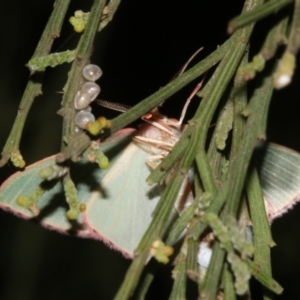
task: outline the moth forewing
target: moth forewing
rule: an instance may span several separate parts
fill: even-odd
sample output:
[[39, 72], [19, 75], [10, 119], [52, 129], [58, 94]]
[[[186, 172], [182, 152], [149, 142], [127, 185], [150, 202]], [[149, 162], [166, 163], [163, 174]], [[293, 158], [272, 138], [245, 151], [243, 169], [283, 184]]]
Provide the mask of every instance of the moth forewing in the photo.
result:
[[146, 178], [149, 173], [149, 169], [145, 164], [145, 160], [148, 154], [137, 147], [132, 141], [124, 150], [118, 158], [114, 165], [108, 169], [106, 176], [100, 181], [101, 187], [104, 191], [104, 193], [98, 190], [93, 191], [88, 199], [86, 211], [84, 215], [85, 223], [89, 230], [98, 234], [98, 237], [110, 246], [122, 252], [124, 256], [133, 257], [133, 253], [146, 230], [152, 219], [152, 213], [155, 208], [160, 195], [159, 186], [154, 188], [148, 186], [145, 180], [137, 180], [140, 178]]

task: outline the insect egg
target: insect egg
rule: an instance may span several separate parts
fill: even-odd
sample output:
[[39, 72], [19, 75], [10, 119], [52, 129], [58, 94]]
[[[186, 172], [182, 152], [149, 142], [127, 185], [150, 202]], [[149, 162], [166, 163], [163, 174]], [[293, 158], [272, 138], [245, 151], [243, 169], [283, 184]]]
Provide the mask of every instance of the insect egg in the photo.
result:
[[85, 129], [86, 124], [89, 122], [94, 122], [95, 120], [95, 118], [93, 114], [87, 111], [81, 111], [77, 113], [75, 117], [75, 122], [78, 127], [82, 129]]
[[91, 112], [92, 110], [91, 106], [89, 106], [84, 109], [80, 111], [82, 111]]
[[79, 133], [83, 132], [83, 130], [76, 126], [75, 129], [75, 133]]
[[76, 110], [80, 110], [84, 109], [88, 107], [91, 101], [91, 95], [87, 92], [82, 92], [81, 90], [76, 93], [74, 101], [74, 106]]
[[93, 64], [88, 64], [90, 65], [86, 65], [83, 69], [83, 76], [87, 81], [91, 81], [93, 82], [99, 79], [101, 76], [103, 72], [102, 71], [98, 66]]
[[80, 91], [83, 93], [87, 93], [91, 96], [90, 101], [94, 101], [100, 92], [100, 88], [99, 85], [93, 82], [86, 82], [82, 87]]

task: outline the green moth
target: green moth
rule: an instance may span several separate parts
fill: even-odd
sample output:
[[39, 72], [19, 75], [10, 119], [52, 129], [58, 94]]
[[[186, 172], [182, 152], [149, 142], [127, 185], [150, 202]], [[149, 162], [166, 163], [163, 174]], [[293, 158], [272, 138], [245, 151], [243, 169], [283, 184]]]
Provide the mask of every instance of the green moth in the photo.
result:
[[[101, 240], [110, 247], [119, 251], [126, 257], [133, 257], [133, 253], [140, 240], [152, 219], [152, 213], [155, 208], [163, 189], [162, 185], [150, 186], [145, 181], [151, 170], [146, 162], [150, 155], [131, 139], [136, 135], [136, 130], [127, 128], [118, 132], [113, 135], [101, 145], [101, 149], [110, 160], [111, 167], [105, 170], [101, 169], [96, 165], [83, 160], [71, 166], [72, 178], [76, 185], [79, 201], [86, 204], [86, 211], [79, 216], [76, 222], [70, 222], [66, 216], [67, 207], [64, 203], [64, 194], [60, 181], [54, 181], [49, 183], [48, 189], [43, 195], [38, 204], [40, 212], [35, 218], [30, 211], [17, 205], [16, 198], [21, 195], [30, 193], [36, 186], [43, 183], [38, 174], [42, 169], [55, 163], [55, 156], [47, 158], [28, 167], [22, 172], [18, 172], [5, 181], [0, 188], [0, 207], [5, 210], [25, 219], [36, 220], [45, 227], [64, 233], [71, 233], [77, 236]], [[267, 143], [257, 149], [260, 176], [268, 215], [270, 222], [275, 218], [281, 215], [293, 206], [300, 199], [300, 154], [290, 149], [271, 143]]]

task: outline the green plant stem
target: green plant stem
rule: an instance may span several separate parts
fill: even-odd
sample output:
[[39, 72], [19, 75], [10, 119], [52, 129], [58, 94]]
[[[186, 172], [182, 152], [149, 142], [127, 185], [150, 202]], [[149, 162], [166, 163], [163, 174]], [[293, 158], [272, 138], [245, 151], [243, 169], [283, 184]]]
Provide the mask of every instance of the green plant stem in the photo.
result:
[[230, 206], [227, 211], [235, 214], [240, 203], [240, 199], [246, 176], [245, 170], [247, 170], [252, 154], [258, 138], [265, 136], [265, 129], [266, 117], [268, 113], [268, 110], [272, 93], [272, 81], [269, 75], [264, 81], [261, 87], [256, 89], [253, 96], [248, 105], [243, 111], [243, 115], [248, 116], [243, 138], [239, 147], [236, 158], [233, 161], [228, 175], [229, 189], [228, 199], [230, 199]]
[[[69, 73], [68, 80], [64, 88], [64, 93], [62, 101], [62, 108], [59, 113], [64, 117], [63, 126], [63, 139], [69, 135], [74, 134], [75, 130], [75, 124], [74, 120], [76, 112], [74, 105], [74, 98], [76, 93], [79, 89], [83, 82], [82, 70], [89, 62], [93, 47], [93, 43], [95, 38], [100, 21], [103, 9], [106, 1], [104, 0], [95, 0], [93, 5], [91, 9], [90, 15], [87, 23], [86, 28], [78, 44], [77, 49], [77, 56], [72, 65], [72, 67]], [[64, 143], [61, 144], [64, 146]]]
[[[227, 193], [223, 193], [229, 195], [225, 198], [235, 201], [235, 197], [239, 198], [240, 192], [243, 185], [240, 184], [237, 179], [242, 175], [246, 173], [247, 166], [243, 165], [241, 156], [247, 157], [245, 161], [249, 161], [253, 150], [247, 151], [250, 146], [242, 142], [242, 146], [238, 158], [234, 163], [233, 169], [237, 172], [232, 174], [236, 174], [235, 178], [228, 182], [230, 187]], [[251, 106], [253, 110], [251, 114], [252, 118], [249, 116], [246, 127], [245, 134], [245, 141], [249, 138], [249, 141], [255, 141], [251, 144], [253, 149], [256, 139], [255, 135], [252, 134], [252, 131], [258, 133], [261, 126], [260, 122], [256, 118], [259, 114], [261, 105], [268, 104], [268, 99], [265, 99], [264, 104], [258, 96], [262, 91], [256, 93], [252, 100], [256, 103]], [[253, 269], [252, 264], [251, 266], [252, 275], [256, 277], [259, 280], [269, 289], [277, 293], [281, 293], [281, 287], [267, 274], [261, 270]], [[230, 202], [227, 206], [227, 210], [228, 212], [232, 211], [233, 213], [238, 207]], [[209, 283], [209, 288], [204, 286], [204, 292], [210, 294], [212, 282]], [[233, 191], [233, 185], [242, 186], [237, 191]], [[219, 259], [215, 261], [217, 265], [222, 263], [222, 257], [219, 257]], [[211, 268], [215, 275], [215, 267], [212, 259], [211, 264], [212, 264]], [[228, 178], [232, 178], [231, 174], [229, 174]], [[243, 183], [244, 178], [240, 179]], [[212, 294], [212, 300], [215, 295]], [[235, 167], [239, 166], [240, 170]], [[251, 138], [248, 136], [253, 136]], [[203, 231], [204, 226], [202, 226]], [[248, 128], [252, 127], [253, 129]], [[233, 193], [230, 193], [231, 190]], [[256, 126], [256, 130], [254, 129]], [[260, 118], [263, 119], [263, 117]]]
[[110, 0], [108, 5], [107, 6], [108, 12], [108, 16], [106, 17], [101, 21], [99, 26], [98, 31], [100, 31], [105, 27], [106, 27], [109, 22], [112, 21], [114, 15], [117, 9], [121, 2], [121, 0]]
[[[220, 128], [220, 124], [222, 127], [222, 112], [224, 111], [224, 107], [222, 111], [219, 115], [216, 124], [215, 129], [213, 133], [207, 153], [208, 160], [211, 168], [212, 175], [214, 179], [215, 183], [214, 183], [219, 189], [222, 185], [222, 179], [221, 181], [222, 173], [222, 162], [224, 158], [224, 154], [222, 150], [217, 149], [216, 140], [218, 136], [218, 128]], [[230, 97], [225, 105], [231, 101]], [[199, 170], [200, 166], [200, 165], [197, 161], [198, 168]]]
[[177, 257], [176, 265], [173, 271], [173, 276], [174, 282], [171, 294], [169, 298], [169, 300], [177, 300], [186, 299], [186, 285], [187, 281], [186, 274], [186, 258], [187, 260], [186, 254], [184, 254], [181, 250], [179, 254]]
[[42, 56], [31, 59], [27, 64], [27, 65], [30, 70], [32, 74], [36, 71], [42, 71], [47, 67], [55, 67], [66, 62], [70, 63], [71, 62], [75, 59], [76, 55], [76, 51], [74, 50], [68, 50], [57, 53], [50, 53], [50, 54], [46, 56]]
[[[226, 203], [225, 210], [222, 215], [236, 215], [239, 207], [242, 192], [244, 185], [248, 167], [257, 139], [261, 135], [261, 131], [265, 120], [265, 114], [267, 114], [270, 100], [270, 93], [266, 92], [270, 89], [272, 90], [272, 81], [271, 76], [264, 80], [262, 87], [256, 89], [252, 98], [248, 106], [243, 112], [247, 111], [248, 119], [245, 128], [244, 135], [239, 148], [237, 156], [233, 161], [229, 171], [227, 183], [229, 187], [227, 190]], [[207, 294], [211, 295], [212, 282], [206, 280], [203, 289]], [[216, 276], [215, 269], [216, 267], [213, 262], [208, 269], [208, 275], [213, 271]], [[216, 265], [222, 263], [221, 257], [214, 261]], [[215, 296], [212, 294], [211, 298], [207, 299], [211, 299]], [[219, 278], [219, 273], [217, 278]]]
[[300, 0], [295, 0], [295, 5], [293, 14], [293, 18], [291, 26], [290, 34], [289, 36], [288, 43], [286, 51], [291, 53], [294, 55], [296, 55], [298, 53], [300, 46]]
[[[274, 245], [271, 234], [270, 228], [265, 210], [263, 196], [259, 181], [258, 175], [256, 170], [254, 167], [250, 172], [247, 184], [247, 190], [250, 213], [253, 225], [253, 234], [255, 250], [254, 263], [260, 266], [261, 270], [267, 274], [271, 276], [270, 247]], [[255, 94], [260, 95], [266, 100], [263, 101], [267, 104], [261, 109], [263, 109], [262, 114], [261, 131], [265, 132], [266, 128], [268, 109], [273, 89], [273, 79], [271, 74], [264, 79], [262, 87], [257, 90]]]
[[199, 202], [201, 196], [199, 195], [192, 203], [188, 208], [184, 210], [184, 211], [179, 218], [177, 218], [170, 230], [166, 239], [166, 244], [171, 245], [175, 244], [186, 227], [186, 225], [190, 223], [190, 222], [194, 216], [195, 212], [195, 210]]
[[[238, 65], [251, 33], [252, 27], [245, 30], [239, 31], [230, 39], [232, 43], [230, 50], [226, 53], [217, 70], [214, 77], [215, 78], [214, 82], [211, 86], [211, 92], [207, 93], [207, 97], [203, 98], [195, 115], [189, 122], [189, 127], [186, 131], [191, 130], [191, 136], [189, 146], [181, 162], [182, 168], [180, 172], [187, 173], [197, 153], [205, 150], [205, 141], [209, 126], [216, 108], [222, 96]], [[202, 168], [200, 174], [207, 174], [211, 172], [209, 167], [207, 169], [208, 163], [206, 163]], [[213, 177], [212, 176], [210, 175], [205, 177], [208, 179]]]
[[[247, 102], [247, 86], [246, 82], [241, 74], [237, 72], [234, 83], [234, 87], [231, 95], [233, 100], [234, 106], [234, 115], [233, 124], [232, 141], [230, 155], [230, 160], [235, 160], [238, 153], [239, 146], [243, 136], [246, 122], [246, 118], [242, 115], [242, 111], [246, 108]], [[248, 61], [248, 52], [246, 52], [241, 63], [242, 68]]]
[[64, 141], [66, 142], [68, 146], [64, 148], [61, 152], [56, 155], [56, 162], [58, 163], [62, 163], [70, 159], [74, 162], [77, 162], [80, 156], [85, 149], [90, 145], [91, 141], [90, 137], [84, 132], [75, 135], [71, 135], [67, 137], [65, 137]]
[[286, 49], [282, 57], [279, 61], [276, 72], [274, 74], [274, 86], [276, 89], [280, 89], [286, 86], [291, 82], [296, 66], [296, 54], [298, 53], [300, 45], [300, 33], [299, 35], [300, 29], [300, 0], [295, 0], [295, 4], [290, 32]]
[[[271, 246], [275, 245], [272, 239], [270, 228], [265, 210], [263, 194], [261, 188], [258, 175], [256, 168], [253, 168], [250, 173], [248, 178], [247, 185], [248, 204], [249, 203], [253, 232], [253, 243], [255, 248], [254, 263], [260, 267], [260, 270], [270, 276], [272, 276], [271, 266], [270, 251]], [[265, 296], [265, 300], [269, 297]]]
[[250, 270], [252, 275], [260, 282], [271, 291], [277, 294], [281, 294], [283, 290], [283, 288], [271, 277], [267, 274], [261, 271], [259, 267], [255, 263], [248, 259], [247, 262], [247, 264]]
[[279, 45], [287, 42], [286, 30], [287, 30], [288, 17], [285, 17], [274, 25], [272, 29], [269, 31], [264, 43], [260, 51], [260, 54], [267, 60], [271, 59], [275, 54]]
[[[192, 280], [196, 282], [198, 281], [199, 277], [199, 266], [197, 260], [197, 256], [199, 249], [199, 242], [189, 237], [188, 238], [187, 244], [188, 246], [188, 250], [186, 262], [186, 272], [188, 277]], [[193, 223], [198, 221], [199, 220], [195, 219], [191, 222], [190, 226], [193, 226]]]
[[[20, 103], [17, 115], [10, 134], [2, 151], [2, 157], [0, 161], [0, 167], [6, 164], [10, 157], [11, 152], [19, 149], [20, 142], [22, 133], [27, 116], [35, 97], [42, 93], [41, 86], [42, 77], [43, 73], [41, 74], [33, 75], [29, 81], [27, 85]], [[54, 39], [59, 36], [61, 29], [67, 10], [69, 6], [70, 0], [57, 0], [54, 5], [54, 8], [40, 40], [32, 57], [34, 58], [47, 55], [50, 52]]]
[[[216, 80], [216, 83], [213, 86], [212, 94], [218, 93], [220, 89], [219, 85], [223, 83], [223, 77], [228, 76], [226, 81], [226, 87], [238, 65], [243, 54], [248, 40], [251, 34], [253, 27], [253, 25], [250, 26], [246, 27], [242, 30], [237, 31], [236, 34], [232, 49], [227, 55], [227, 59], [223, 58], [224, 66], [221, 70], [219, 75]], [[227, 194], [231, 188], [234, 184], [234, 180], [232, 177], [232, 181], [227, 181], [227, 183], [223, 186], [222, 190], [218, 193], [215, 199], [210, 206], [207, 211], [210, 212], [218, 212], [221, 208], [223, 204], [226, 199], [230, 199]], [[206, 227], [206, 225], [199, 223], [195, 228], [193, 232], [193, 236], [197, 239]], [[233, 171], [232, 173], [227, 175], [229, 179], [231, 176], [238, 177]], [[207, 97], [211, 103], [213, 101], [208, 97]], [[254, 2], [249, 1], [252, 5], [254, 5]], [[246, 3], [244, 7], [249, 7]], [[202, 120], [201, 124], [206, 124]], [[203, 102], [202, 100], [200, 107]], [[204, 144], [204, 141], [201, 142]], [[219, 97], [222, 95], [218, 95]], [[220, 80], [220, 82], [217, 81]], [[229, 192], [232, 193], [232, 191]]]
[[[245, 119], [241, 114], [241, 112], [245, 107], [247, 102], [246, 87], [245, 81], [241, 75], [237, 74], [235, 78], [233, 87], [228, 101], [233, 101], [234, 105], [234, 115], [233, 138], [231, 150], [231, 159], [235, 159], [237, 155], [237, 151], [240, 145], [240, 142], [242, 138]], [[218, 273], [217, 270], [222, 271], [222, 270], [215, 267], [223, 264], [224, 256], [225, 254], [218, 249], [214, 249], [218, 253], [213, 254], [213, 258], [211, 261], [211, 266], [208, 271], [202, 286], [199, 286], [200, 290], [202, 294], [202, 298], [209, 299], [215, 299], [218, 290], [219, 280], [221, 273]], [[219, 162], [221, 158], [219, 153], [216, 149], [214, 135], [211, 142], [209, 154], [211, 159], [216, 156], [220, 157]], [[233, 290], [232, 276], [223, 276], [224, 281], [226, 277], [226, 288], [231, 291], [231, 295], [235, 295], [234, 288]], [[247, 62], [247, 52], [241, 61], [241, 66]], [[220, 175], [218, 171], [219, 167], [215, 166], [214, 176], [219, 177]], [[198, 224], [203, 226], [202, 227], [204, 230], [205, 225], [200, 223]], [[228, 297], [229, 295], [225, 293], [225, 296]], [[223, 275], [226, 271], [226, 270], [223, 270]], [[235, 299], [233, 298], [227, 298], [230, 299]], [[223, 192], [226, 194], [226, 191]], [[227, 263], [226, 265], [228, 270]]]
[[229, 267], [229, 264], [226, 262], [224, 266], [222, 277], [222, 283], [224, 291], [224, 300], [235, 300], [236, 298], [236, 296], [234, 286], [234, 280], [233, 275]]
[[295, 0], [270, 0], [265, 3], [258, 6], [254, 9], [250, 11], [246, 14], [241, 15], [233, 19], [229, 22], [228, 29], [228, 33], [230, 34], [239, 28], [255, 22], [262, 19], [267, 16], [278, 11], [279, 10], [290, 3], [291, 3]]
[[[245, 123], [246, 119], [242, 115], [241, 113], [247, 104], [247, 87], [246, 82], [243, 76], [237, 72], [235, 76], [234, 82], [227, 102], [228, 104], [230, 100], [233, 104], [233, 108], [232, 141], [230, 155], [231, 160], [236, 156], [242, 137]], [[224, 153], [218, 150], [216, 147], [215, 141], [217, 137], [217, 128], [219, 127], [219, 123], [222, 121], [219, 116], [215, 130], [210, 143], [207, 155], [211, 166], [213, 175], [215, 179], [221, 181], [225, 181], [220, 177], [224, 176], [221, 165], [224, 160]], [[246, 64], [248, 60], [248, 51], [246, 51], [244, 55], [239, 68], [240, 68]]]
[[262, 47], [258, 54], [253, 57], [252, 61], [245, 65], [240, 68], [239, 71], [247, 80], [254, 78], [257, 72], [261, 72], [265, 67], [266, 61], [272, 58], [275, 54], [279, 45], [286, 44], [288, 40], [287, 37], [287, 28], [288, 24], [289, 16], [284, 16], [284, 17], [279, 14], [276, 17], [277, 24], [276, 22], [269, 31]]
[[254, 78], [257, 72], [261, 72], [265, 67], [266, 61], [272, 58], [275, 54], [279, 45], [287, 43], [287, 28], [289, 16], [284, 16], [286, 17], [280, 19], [280, 15], [276, 18], [280, 20], [272, 26], [272, 27], [269, 31], [260, 52], [253, 57], [252, 61], [245, 65], [240, 68], [239, 71], [247, 80]]
[[230, 199], [230, 206], [232, 206], [227, 209], [231, 212], [237, 212], [237, 208], [240, 203], [240, 199], [246, 176], [249, 163], [258, 137], [261, 136], [262, 125], [265, 119], [265, 115], [261, 115], [262, 112], [267, 114], [267, 109], [269, 105], [269, 97], [264, 98], [264, 94], [261, 94], [263, 88], [256, 90], [253, 97], [250, 102], [246, 110], [250, 109], [249, 110], [248, 115], [248, 119], [246, 125], [243, 139], [239, 148], [238, 154], [236, 158], [232, 163], [228, 176], [229, 188], [229, 192], [226, 199]]
[[138, 290], [134, 299], [143, 300], [146, 298], [146, 295], [150, 286], [153, 281], [154, 277], [154, 274], [150, 273], [148, 273], [144, 276], [146, 277], [143, 279], [142, 285], [140, 285]]
[[199, 151], [199, 152], [196, 157], [196, 161], [197, 167], [199, 171], [201, 180], [205, 191], [211, 193], [212, 197], [213, 199], [217, 193], [217, 188], [215, 182], [215, 180], [213, 176], [207, 156], [206, 152], [204, 151]]
[[[258, 129], [252, 127], [255, 127], [255, 113], [259, 115], [259, 111], [255, 111], [252, 115], [253, 121], [249, 116], [247, 123], [249, 128], [245, 129], [244, 141], [241, 142], [238, 153], [237, 158], [232, 161], [232, 166], [229, 171], [228, 179], [212, 204], [207, 211], [210, 212], [216, 211], [213, 209], [220, 209], [225, 200], [227, 200], [226, 207], [228, 212], [236, 212], [239, 204], [241, 193], [244, 183], [247, 168], [256, 140]], [[207, 281], [206, 279], [201, 291], [201, 295], [205, 295], [205, 299], [215, 299], [217, 287], [218, 287], [218, 278], [220, 278], [221, 269], [217, 266], [222, 265], [225, 253], [223, 255], [213, 252], [213, 255], [210, 266], [208, 270], [208, 278], [217, 278], [213, 281]], [[205, 224], [200, 223], [195, 227], [195, 231], [191, 234], [197, 239], [205, 228]], [[252, 26], [248, 29], [248, 33], [250, 36]], [[257, 100], [256, 105], [259, 104]]]
[[[203, 300], [213, 300], [217, 299], [216, 295], [217, 295], [221, 273], [223, 269], [223, 262], [225, 258], [226, 253], [224, 249], [222, 249], [220, 243], [217, 241], [215, 241], [209, 267], [206, 274], [205, 275], [204, 281], [202, 285], [199, 283], [199, 289], [200, 299]], [[214, 266], [213, 268], [210, 266]]]

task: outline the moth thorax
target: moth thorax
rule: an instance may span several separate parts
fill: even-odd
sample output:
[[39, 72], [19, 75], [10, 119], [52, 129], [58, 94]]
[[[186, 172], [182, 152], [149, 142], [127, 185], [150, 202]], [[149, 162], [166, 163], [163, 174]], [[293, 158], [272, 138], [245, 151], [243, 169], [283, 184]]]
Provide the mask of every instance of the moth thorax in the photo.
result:
[[148, 138], [152, 140], [163, 140], [163, 136], [162, 138], [163, 133], [162, 130], [150, 124], [143, 124], [139, 127], [139, 131], [138, 135], [143, 137]]

